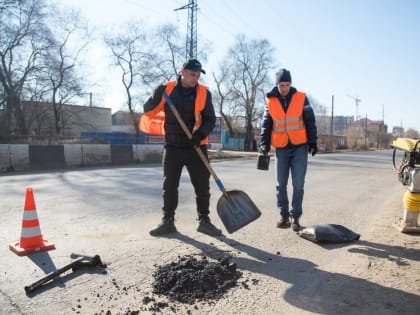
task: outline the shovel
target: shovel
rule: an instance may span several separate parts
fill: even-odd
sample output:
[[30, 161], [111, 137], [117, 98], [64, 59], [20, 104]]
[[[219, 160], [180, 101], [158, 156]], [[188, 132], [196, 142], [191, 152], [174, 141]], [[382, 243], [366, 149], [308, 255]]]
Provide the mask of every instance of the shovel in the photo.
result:
[[[238, 190], [227, 191], [222, 183], [210, 165], [205, 155], [199, 147], [195, 147], [196, 152], [214, 179], [218, 187], [223, 194], [218, 201], [217, 206], [217, 212], [227, 231], [230, 233], [234, 232], [255, 220], [261, 215], [260, 211], [246, 193]], [[192, 135], [179, 114], [172, 101], [165, 91], [163, 94], [171, 110], [187, 137], [191, 139]]]

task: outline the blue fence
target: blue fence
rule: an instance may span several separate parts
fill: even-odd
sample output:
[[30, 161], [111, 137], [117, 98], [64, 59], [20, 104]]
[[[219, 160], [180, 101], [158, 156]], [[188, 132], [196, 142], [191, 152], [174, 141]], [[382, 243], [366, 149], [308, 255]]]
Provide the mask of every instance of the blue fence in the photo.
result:
[[[136, 135], [132, 133], [116, 132], [82, 132], [80, 137], [87, 142], [91, 143], [112, 144], [160, 144], [164, 143], [164, 136], [160, 136], [147, 134], [140, 132], [138, 141], [136, 143]], [[228, 131], [222, 131], [218, 130], [214, 131], [210, 134], [209, 139], [210, 143], [222, 143], [224, 148], [229, 150], [244, 151], [244, 138], [239, 137], [237, 138], [229, 137]]]
[[89, 141], [94, 142], [106, 144], [162, 144], [164, 141], [164, 137], [160, 136], [150, 135], [144, 133], [140, 133], [138, 141], [136, 143], [136, 135], [131, 133], [117, 132], [81, 132], [81, 138]]

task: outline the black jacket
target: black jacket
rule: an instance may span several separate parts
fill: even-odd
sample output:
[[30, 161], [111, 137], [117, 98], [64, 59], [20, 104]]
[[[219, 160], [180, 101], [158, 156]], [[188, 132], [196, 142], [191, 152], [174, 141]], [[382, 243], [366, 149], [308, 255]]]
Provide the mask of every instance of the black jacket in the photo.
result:
[[[317, 144], [317, 130], [314, 113], [312, 107], [311, 107], [307, 97], [305, 97], [303, 111], [302, 115], [306, 130], [308, 144]], [[271, 137], [273, 122], [272, 118], [268, 110], [268, 105], [267, 105], [264, 112], [262, 124], [261, 135], [261, 145], [268, 151], [270, 150], [271, 142]], [[296, 88], [292, 87], [291, 88], [287, 96], [283, 97], [280, 94], [277, 87], [275, 87], [265, 96], [270, 97], [277, 97], [279, 100], [285, 112], [286, 112], [291, 100], [293, 94], [297, 92]], [[294, 145], [289, 142], [286, 147], [293, 147]]]
[[[195, 122], [195, 112], [196, 88], [183, 88], [180, 81], [180, 77], [178, 77], [177, 83], [169, 98], [173, 101], [175, 107], [188, 128], [192, 132]], [[189, 140], [182, 129], [169, 107], [169, 105], [165, 103], [165, 121], [164, 125], [165, 133], [165, 139], [166, 145], [181, 147], [191, 147]], [[202, 139], [209, 135], [214, 128], [216, 119], [212, 101], [211, 91], [207, 90], [206, 103], [204, 108], [201, 113], [202, 119], [202, 123], [199, 129], [196, 131]], [[155, 108], [161, 101], [162, 95], [165, 90], [165, 85], [162, 84], [156, 88], [152, 97], [150, 97], [144, 105], [144, 112], [147, 112]]]

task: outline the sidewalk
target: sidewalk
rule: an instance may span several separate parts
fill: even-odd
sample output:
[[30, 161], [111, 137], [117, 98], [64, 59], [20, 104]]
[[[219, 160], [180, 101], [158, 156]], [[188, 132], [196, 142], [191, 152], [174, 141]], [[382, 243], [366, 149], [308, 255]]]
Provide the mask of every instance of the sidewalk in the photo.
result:
[[208, 149], [208, 153], [209, 157], [210, 160], [223, 159], [244, 158], [256, 158], [258, 154], [258, 152], [252, 152], [238, 151], [224, 150], [220, 150]]

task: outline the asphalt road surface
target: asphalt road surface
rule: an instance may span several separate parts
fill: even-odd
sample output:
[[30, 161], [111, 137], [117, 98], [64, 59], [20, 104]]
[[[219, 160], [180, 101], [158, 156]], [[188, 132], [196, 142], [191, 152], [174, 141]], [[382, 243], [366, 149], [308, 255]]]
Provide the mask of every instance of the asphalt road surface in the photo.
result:
[[[404, 235], [393, 226], [403, 214], [402, 197], [405, 190], [392, 170], [392, 151], [325, 154], [310, 157], [305, 189], [304, 210], [301, 222], [304, 226], [319, 224], [340, 224], [360, 234], [360, 240], [352, 243], [320, 245], [304, 239], [290, 229], [284, 230], [275, 228], [279, 216], [275, 200], [275, 180], [273, 158], [269, 171], [256, 170], [256, 156], [229, 160], [215, 161], [211, 164], [227, 190], [242, 190], [248, 195], [263, 213], [260, 218], [234, 233], [215, 238], [198, 233], [193, 190], [185, 170], [181, 179], [176, 224], [179, 232], [168, 237], [154, 238], [147, 233], [161, 220], [161, 198], [162, 169], [160, 164], [9, 174], [0, 175], [0, 238], [3, 245], [0, 249], [0, 314], [137, 314], [291, 314], [420, 314], [420, 245], [418, 235]], [[169, 263], [185, 255], [206, 256], [213, 260], [229, 254], [242, 274], [238, 286], [231, 289], [220, 300], [189, 305], [169, 301], [152, 293], [153, 274], [157, 266]], [[44, 238], [55, 244], [56, 249], [19, 257], [8, 248], [9, 244], [19, 242], [26, 187], [33, 188], [38, 218]], [[70, 253], [100, 256], [107, 265], [106, 274], [99, 268], [88, 268], [64, 274], [32, 294], [26, 296], [24, 287], [71, 261]], [[223, 227], [215, 209], [221, 193], [211, 179], [211, 217], [216, 226]]]

